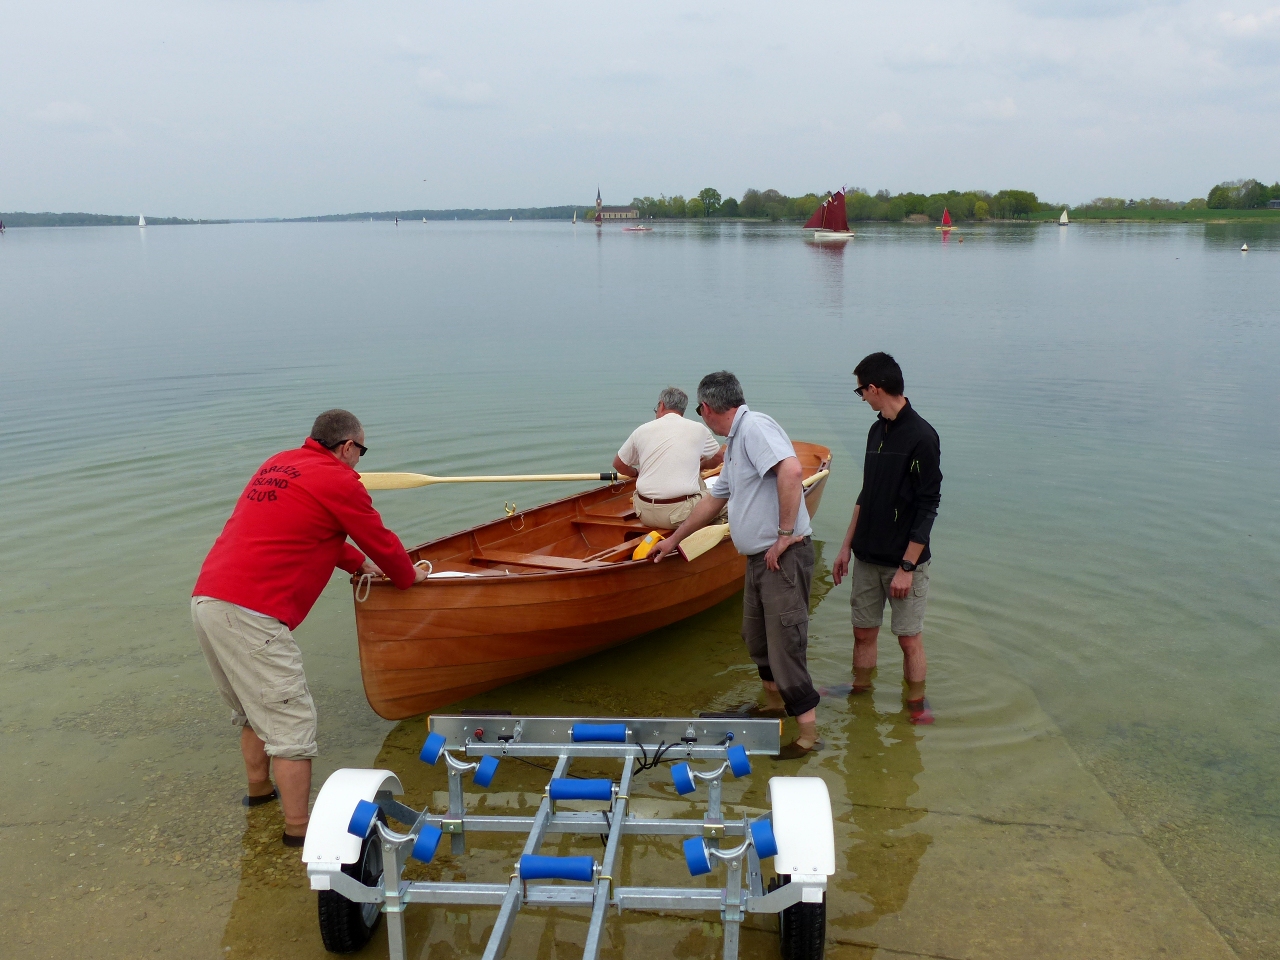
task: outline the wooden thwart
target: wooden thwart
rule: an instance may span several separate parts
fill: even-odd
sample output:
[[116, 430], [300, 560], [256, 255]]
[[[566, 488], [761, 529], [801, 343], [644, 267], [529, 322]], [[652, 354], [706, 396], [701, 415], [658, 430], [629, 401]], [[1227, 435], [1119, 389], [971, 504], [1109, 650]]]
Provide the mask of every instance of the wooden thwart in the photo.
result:
[[602, 565], [599, 561], [585, 560], [539, 554], [487, 549], [477, 554], [476, 559], [494, 562], [561, 570], [574, 570], [594, 568]]

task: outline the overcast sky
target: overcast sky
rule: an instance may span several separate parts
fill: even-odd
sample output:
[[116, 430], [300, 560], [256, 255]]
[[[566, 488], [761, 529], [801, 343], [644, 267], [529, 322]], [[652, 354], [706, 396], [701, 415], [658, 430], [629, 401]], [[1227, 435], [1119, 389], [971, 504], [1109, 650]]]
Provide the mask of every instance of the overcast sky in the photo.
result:
[[955, 3], [721, 4], [603, 4], [363, 2], [0, 2], [0, 210], [109, 212], [210, 218], [290, 216], [367, 210], [548, 205], [592, 200], [599, 182], [607, 204], [658, 193], [691, 195], [707, 185], [736, 196], [752, 186], [795, 194], [847, 185], [896, 191], [1015, 187], [1074, 204], [1096, 196], [1192, 198], [1226, 178], [1280, 179], [1280, 4], [1244, 0], [1180, 3], [1081, 0]]

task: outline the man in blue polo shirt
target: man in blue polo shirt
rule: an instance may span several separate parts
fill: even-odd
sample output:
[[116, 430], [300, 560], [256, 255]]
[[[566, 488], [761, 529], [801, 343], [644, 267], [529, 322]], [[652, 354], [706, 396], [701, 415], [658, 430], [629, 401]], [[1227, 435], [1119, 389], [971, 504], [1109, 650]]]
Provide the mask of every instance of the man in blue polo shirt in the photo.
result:
[[753, 716], [796, 716], [799, 731], [795, 740], [783, 747], [777, 759], [796, 759], [822, 748], [816, 732], [816, 709], [819, 699], [807, 669], [807, 635], [810, 589], [815, 558], [809, 517], [804, 503], [801, 465], [785, 432], [771, 417], [748, 409], [740, 383], [732, 373], [722, 371], [705, 376], [698, 386], [698, 411], [710, 429], [726, 438], [723, 470], [687, 519], [651, 552], [659, 563], [688, 535], [715, 519], [727, 502], [731, 536], [738, 551], [749, 558], [744, 585], [742, 634], [763, 683], [766, 707], [752, 709]]

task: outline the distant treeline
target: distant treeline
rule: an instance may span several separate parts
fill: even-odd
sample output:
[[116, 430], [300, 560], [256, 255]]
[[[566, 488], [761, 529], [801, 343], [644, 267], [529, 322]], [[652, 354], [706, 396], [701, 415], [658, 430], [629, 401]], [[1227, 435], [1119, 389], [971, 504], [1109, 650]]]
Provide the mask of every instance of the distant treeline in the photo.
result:
[[[83, 213], [55, 213], [47, 212], [39, 213], [9, 212], [0, 214], [0, 221], [7, 227], [81, 226], [128, 225], [137, 225], [138, 215], [124, 216]], [[227, 221], [201, 221], [177, 218], [147, 217], [147, 223], [157, 225], [171, 225], [205, 223], [219, 223]]]
[[[944, 193], [890, 193], [884, 188], [875, 195], [857, 187], [845, 193], [845, 209], [850, 220], [905, 220], [909, 218], [942, 220], [942, 210], [950, 210], [953, 220], [1024, 219], [1041, 210], [1061, 210], [1058, 204], [1042, 204], [1034, 193], [1022, 189], [1004, 189], [996, 194], [976, 189], [969, 191], [951, 190]], [[715, 188], [707, 187], [688, 200], [681, 196], [637, 197], [631, 203], [643, 218], [700, 218], [704, 216], [730, 216], [754, 220], [806, 220], [829, 195], [810, 192], [800, 197], [789, 197], [773, 189], [749, 189], [739, 201], [732, 197], [723, 198]]]
[[[908, 192], [893, 195], [886, 189], [873, 194], [855, 187], [844, 197], [849, 221], [901, 221], [912, 217], [940, 221], [946, 208], [954, 219], [1025, 219], [1042, 210], [1061, 209], [1058, 205], [1041, 203], [1033, 191], [1003, 190], [993, 194], [986, 191], [949, 191], [926, 195]], [[631, 202], [645, 219], [720, 217], [786, 221], [807, 219], [829, 194], [808, 193], [797, 197], [789, 197], [773, 189], [748, 189], [741, 199], [723, 198], [714, 188], [706, 188], [687, 200], [682, 195], [636, 198]]]
[[[1208, 219], [1203, 211], [1246, 211], [1267, 209], [1271, 200], [1280, 201], [1280, 181], [1269, 187], [1257, 180], [1239, 180], [1219, 184], [1205, 197], [1182, 202], [1159, 198], [1131, 199], [1100, 197], [1079, 206], [1041, 201], [1033, 191], [1006, 189], [993, 193], [982, 190], [951, 190], [927, 195], [911, 192], [892, 194], [886, 189], [873, 194], [859, 187], [847, 190], [845, 200], [848, 221], [939, 221], [946, 209], [954, 220], [1043, 220], [1058, 217], [1065, 207], [1075, 219]], [[634, 198], [632, 204], [643, 218], [739, 218], [778, 221], [804, 221], [830, 194], [809, 193], [792, 198], [775, 190], [748, 189], [740, 200], [723, 196], [713, 188], [706, 188], [687, 200], [683, 195]]]
[[1207, 207], [1211, 209], [1238, 209], [1242, 210], [1267, 208], [1271, 201], [1280, 201], [1280, 181], [1268, 187], [1256, 179], [1246, 179], [1221, 183], [1210, 190], [1207, 199]]
[[367, 220], [384, 221], [398, 218], [402, 220], [538, 220], [551, 220], [570, 219], [576, 211], [581, 219], [589, 214], [594, 217], [594, 203], [584, 205], [566, 205], [550, 207], [493, 209], [466, 208], [442, 210], [414, 210], [370, 212], [316, 216], [289, 219], [283, 222], [334, 222]]

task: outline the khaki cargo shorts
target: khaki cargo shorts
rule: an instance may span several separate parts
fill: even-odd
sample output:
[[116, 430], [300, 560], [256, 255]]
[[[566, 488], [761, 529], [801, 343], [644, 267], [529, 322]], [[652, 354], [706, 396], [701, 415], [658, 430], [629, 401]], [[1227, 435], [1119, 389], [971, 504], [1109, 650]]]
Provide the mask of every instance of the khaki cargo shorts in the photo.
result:
[[852, 623], [855, 628], [881, 627], [885, 602], [889, 602], [892, 612], [891, 631], [897, 637], [911, 636], [922, 633], [927, 600], [930, 560], [913, 570], [913, 587], [906, 598], [894, 598], [890, 596], [890, 584], [898, 568], [867, 563], [853, 558], [851, 603]]
[[317, 715], [303, 669], [302, 657], [289, 629], [277, 619], [252, 615], [236, 605], [208, 597], [192, 597], [191, 611], [196, 634], [220, 695], [232, 711], [232, 723], [241, 727], [247, 723], [264, 742], [268, 756], [290, 759], [317, 757]]

